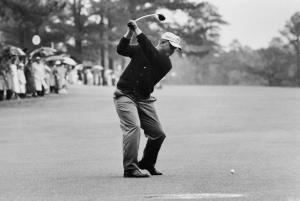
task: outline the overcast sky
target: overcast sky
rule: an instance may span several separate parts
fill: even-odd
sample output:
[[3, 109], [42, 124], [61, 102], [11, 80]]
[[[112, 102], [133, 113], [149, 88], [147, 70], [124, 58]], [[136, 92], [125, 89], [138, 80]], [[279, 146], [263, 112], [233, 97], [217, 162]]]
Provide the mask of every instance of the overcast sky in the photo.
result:
[[243, 45], [247, 45], [255, 49], [268, 46], [269, 43], [272, 37], [280, 36], [279, 31], [283, 29], [285, 24], [293, 14], [300, 10], [300, 0], [206, 0], [217, 7], [219, 12], [229, 24], [228, 26], [222, 26], [220, 42], [222, 45], [226, 46], [234, 39], [238, 39]]

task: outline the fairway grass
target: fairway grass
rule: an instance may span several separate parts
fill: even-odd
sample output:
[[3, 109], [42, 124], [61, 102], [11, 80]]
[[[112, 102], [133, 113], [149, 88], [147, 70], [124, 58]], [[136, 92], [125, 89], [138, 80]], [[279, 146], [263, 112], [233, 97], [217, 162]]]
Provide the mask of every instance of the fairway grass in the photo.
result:
[[[154, 94], [158, 100], [155, 104], [164, 129], [167, 135], [158, 160], [157, 167], [164, 175], [140, 180], [123, 178], [121, 141], [122, 136], [112, 98], [114, 87], [79, 86], [70, 86], [69, 93], [60, 95], [52, 94], [42, 98], [6, 101], [0, 102], [0, 201], [50, 201], [121, 200], [162, 200], [185, 199], [198, 200], [271, 201], [300, 201], [300, 88], [283, 88], [220, 86], [164, 86], [162, 90], [156, 90]], [[142, 136], [139, 156], [141, 156], [146, 139]], [[229, 173], [231, 169], [235, 170], [234, 174]]]

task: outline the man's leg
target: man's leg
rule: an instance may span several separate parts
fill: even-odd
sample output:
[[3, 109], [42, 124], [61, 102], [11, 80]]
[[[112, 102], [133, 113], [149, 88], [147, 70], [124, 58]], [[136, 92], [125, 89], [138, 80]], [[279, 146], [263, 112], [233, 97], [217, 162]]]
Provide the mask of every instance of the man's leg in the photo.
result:
[[114, 101], [116, 109], [117, 112], [120, 119], [121, 128], [123, 133], [123, 161], [124, 171], [138, 169], [137, 162], [138, 164], [138, 152], [140, 140], [140, 121], [138, 115], [137, 109], [135, 103], [129, 98], [125, 96], [120, 96], [122, 97], [115, 98]]
[[147, 143], [144, 150], [143, 157], [139, 164], [140, 168], [142, 169], [146, 169], [153, 175], [161, 175], [161, 173], [156, 170], [155, 166], [160, 149], [163, 142], [166, 136], [163, 130], [155, 110], [153, 102], [149, 103], [144, 103], [139, 104], [139, 113], [141, 121], [141, 126], [144, 130], [145, 134], [148, 138]]

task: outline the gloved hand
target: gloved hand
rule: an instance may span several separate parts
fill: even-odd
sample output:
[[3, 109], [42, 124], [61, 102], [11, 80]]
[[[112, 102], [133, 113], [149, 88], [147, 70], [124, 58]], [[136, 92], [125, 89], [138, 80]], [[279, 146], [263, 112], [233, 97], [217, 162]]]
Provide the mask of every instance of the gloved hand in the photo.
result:
[[135, 31], [137, 29], [137, 25], [136, 21], [132, 20], [130, 20], [127, 25], [132, 31]]

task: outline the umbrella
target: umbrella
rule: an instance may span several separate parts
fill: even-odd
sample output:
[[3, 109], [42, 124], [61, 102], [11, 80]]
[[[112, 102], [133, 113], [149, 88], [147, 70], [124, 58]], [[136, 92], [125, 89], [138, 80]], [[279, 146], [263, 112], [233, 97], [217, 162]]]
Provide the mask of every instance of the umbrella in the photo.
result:
[[93, 65], [93, 69], [98, 70], [103, 70], [104, 69], [103, 66], [99, 65], [95, 65], [94, 67]]
[[25, 52], [20, 48], [18, 47], [9, 45], [9, 46], [4, 47], [2, 53], [3, 56], [26, 56]]
[[64, 59], [65, 55], [61, 54], [63, 55], [53, 55], [45, 58], [45, 61], [49, 62], [50, 61], [55, 61], [59, 60], [62, 61]]
[[101, 73], [102, 69], [103, 70], [105, 69], [100, 65], [95, 65], [93, 66], [92, 67], [92, 72], [97, 73]]
[[77, 64], [75, 67], [75, 69], [80, 70], [82, 70], [83, 69], [83, 65], [81, 64]]
[[33, 50], [30, 54], [30, 56], [31, 58], [35, 56], [40, 56], [45, 57], [53, 55], [58, 52], [57, 51], [57, 50], [53, 48], [49, 47], [40, 47], [40, 48]]
[[65, 64], [72, 65], [70, 66], [74, 66], [78, 63], [73, 59], [71, 58], [67, 55], [63, 54], [61, 55], [55, 55], [47, 57], [45, 59], [46, 62], [55, 61], [60, 61]]
[[62, 61], [62, 63], [69, 64], [67, 65], [75, 66], [77, 63], [75, 60], [69, 57], [64, 57]]

